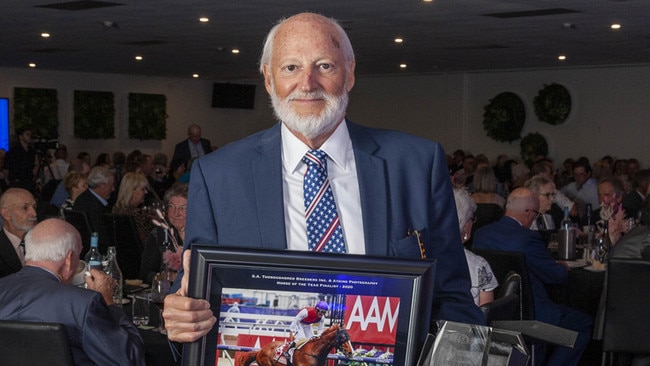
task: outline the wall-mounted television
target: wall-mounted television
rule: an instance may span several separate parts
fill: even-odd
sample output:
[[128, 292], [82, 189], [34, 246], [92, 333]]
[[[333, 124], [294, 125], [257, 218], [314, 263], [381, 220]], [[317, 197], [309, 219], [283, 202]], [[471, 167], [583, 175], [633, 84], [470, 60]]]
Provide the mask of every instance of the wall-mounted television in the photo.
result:
[[254, 109], [256, 85], [250, 84], [218, 83], [214, 83], [213, 87], [212, 102], [212, 108], [219, 108], [250, 109]]

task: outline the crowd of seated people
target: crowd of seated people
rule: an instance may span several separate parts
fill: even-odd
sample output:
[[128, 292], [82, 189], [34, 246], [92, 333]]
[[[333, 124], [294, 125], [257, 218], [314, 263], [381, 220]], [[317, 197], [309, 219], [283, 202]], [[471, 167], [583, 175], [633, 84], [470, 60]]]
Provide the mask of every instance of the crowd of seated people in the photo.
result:
[[[564, 208], [568, 209], [570, 218], [578, 230], [579, 237], [588, 235], [584, 229], [589, 219], [596, 228], [597, 235], [603, 231], [603, 218], [608, 220], [611, 241], [615, 244], [632, 228], [637, 225], [646, 225], [650, 219], [650, 200], [648, 196], [650, 189], [650, 169], [641, 169], [637, 159], [615, 159], [610, 156], [605, 156], [592, 164], [587, 157], [568, 158], [564, 160], [561, 166], [556, 168], [550, 158], [540, 156], [534, 162], [527, 164], [516, 158], [511, 158], [506, 155], [499, 155], [494, 164], [485, 163], [484, 154], [473, 155], [468, 152], [458, 150], [447, 156], [451, 180], [455, 187], [462, 187], [469, 192], [477, 205], [476, 218], [473, 232], [480, 227], [500, 219], [503, 214], [503, 203], [509, 192], [519, 187], [526, 187], [534, 191], [540, 202], [540, 210], [530, 229], [539, 231], [546, 243], [557, 230], [564, 215]], [[464, 163], [473, 165], [467, 170], [473, 172], [469, 184], [465, 170]], [[601, 215], [603, 206], [609, 208]], [[496, 179], [496, 188], [491, 180]], [[466, 244], [471, 247], [471, 241]]]
[[[105, 253], [110, 245], [108, 232], [104, 228], [103, 215], [110, 212], [133, 216], [141, 249], [149, 239], [161, 237], [161, 229], [152, 225], [151, 218], [143, 209], [153, 203], [164, 201], [164, 216], [175, 229], [176, 240], [181, 246], [184, 235], [184, 210], [187, 205], [177, 201], [187, 201], [187, 184], [180, 190], [171, 188], [181, 179], [187, 181], [189, 177], [184, 177], [192, 158], [182, 162], [182, 154], [178, 154], [173, 166], [169, 165], [168, 155], [162, 152], [148, 154], [136, 149], [128, 153], [120, 151], [100, 153], [94, 158], [86, 151], [69, 154], [68, 148], [62, 144], [47, 151], [43, 160], [36, 159], [30, 129], [20, 129], [16, 134], [13, 152], [9, 156], [9, 164], [4, 164], [8, 151], [0, 149], [0, 194], [14, 192], [9, 188], [26, 187], [23, 192], [31, 194], [34, 198], [35, 211], [38, 215], [38, 221], [56, 217], [65, 219], [64, 211], [83, 211], [89, 223], [89, 230], [99, 232], [101, 252]], [[14, 260], [22, 254], [18, 248], [15, 255], [5, 262], [4, 253], [0, 251], [0, 271], [4, 276], [19, 269]], [[159, 270], [162, 253], [156, 248], [153, 258], [143, 258], [154, 272]], [[197, 126], [193, 125], [191, 137], [196, 137]], [[81, 255], [82, 259], [89, 243], [83, 242], [84, 248]], [[28, 169], [19, 162], [33, 162]], [[20, 165], [20, 171], [10, 172], [9, 167], [16, 169]], [[11, 264], [10, 269], [5, 273], [5, 263]], [[150, 280], [146, 270], [142, 280]], [[169, 190], [176, 193], [170, 197], [165, 193]], [[189, 139], [179, 145], [191, 143]], [[211, 150], [202, 148], [205, 154]], [[10, 202], [8, 195], [4, 202]]]

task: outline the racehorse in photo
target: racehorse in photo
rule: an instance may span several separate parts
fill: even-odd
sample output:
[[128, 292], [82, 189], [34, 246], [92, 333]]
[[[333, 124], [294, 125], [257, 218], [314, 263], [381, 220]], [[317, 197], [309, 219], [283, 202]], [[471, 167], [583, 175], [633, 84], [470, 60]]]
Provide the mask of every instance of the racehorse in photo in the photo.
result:
[[283, 350], [285, 342], [281, 341], [272, 342], [265, 345], [258, 351], [248, 352], [240, 354], [237, 358], [237, 366], [249, 366], [256, 362], [258, 366], [280, 366], [284, 365], [303, 366], [325, 366], [327, 361], [327, 356], [332, 349], [335, 348], [342, 351], [347, 358], [352, 357], [353, 351], [349, 335], [346, 330], [341, 328], [337, 323], [322, 332], [320, 336], [311, 338], [301, 346], [297, 347], [293, 353], [293, 358], [291, 362], [286, 359], [280, 350]]

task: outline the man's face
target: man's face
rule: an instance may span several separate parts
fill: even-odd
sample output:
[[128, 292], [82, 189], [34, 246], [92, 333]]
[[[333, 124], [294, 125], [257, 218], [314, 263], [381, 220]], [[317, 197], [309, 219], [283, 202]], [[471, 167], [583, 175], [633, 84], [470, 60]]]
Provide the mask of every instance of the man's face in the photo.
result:
[[188, 136], [189, 140], [194, 144], [198, 144], [200, 142], [201, 138], [201, 130], [198, 126], [193, 126], [189, 131]]
[[603, 182], [598, 185], [598, 192], [599, 200], [602, 206], [607, 207], [613, 207], [617, 205], [621, 202], [622, 198], [620, 194], [616, 194], [614, 186], [609, 182]]
[[332, 131], [343, 119], [347, 105], [348, 95], [354, 84], [354, 62], [346, 64], [342, 50], [336, 44], [340, 44], [339, 35], [331, 25], [306, 19], [295, 19], [287, 22], [279, 29], [273, 44], [273, 52], [269, 65], [264, 65], [265, 86], [270, 95], [276, 115], [293, 132], [311, 139]]
[[19, 138], [21, 142], [26, 144], [30, 144], [32, 140], [32, 132], [29, 130], [25, 130], [20, 136], [19, 134]]
[[36, 202], [33, 196], [28, 192], [24, 192], [15, 192], [11, 198], [7, 202], [6, 206], [2, 208], [2, 215], [5, 222], [4, 225], [10, 232], [22, 238], [26, 232], [30, 230], [35, 226], [37, 221], [36, 206]]
[[141, 166], [142, 172], [145, 176], [150, 176], [153, 174], [154, 170], [153, 158], [152, 157], [148, 157], [143, 163]]
[[586, 172], [584, 167], [577, 167], [573, 169], [574, 178], [576, 183], [577, 188], [581, 188], [590, 177], [590, 173]]

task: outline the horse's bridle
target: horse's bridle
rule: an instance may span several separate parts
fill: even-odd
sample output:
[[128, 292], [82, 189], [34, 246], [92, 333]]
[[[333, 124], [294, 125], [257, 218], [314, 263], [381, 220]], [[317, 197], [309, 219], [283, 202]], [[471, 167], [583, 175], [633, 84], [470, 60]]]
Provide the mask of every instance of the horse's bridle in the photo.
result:
[[[340, 347], [345, 343], [350, 340], [349, 335], [345, 329], [339, 329], [335, 337], [331, 340], [327, 341], [327, 348], [328, 350], [332, 348], [333, 345], [338, 350], [340, 350]], [[293, 352], [299, 351], [318, 360], [322, 362], [326, 360], [327, 353], [323, 359], [318, 355], [313, 354], [305, 351], [302, 349], [295, 348], [297, 349]]]

